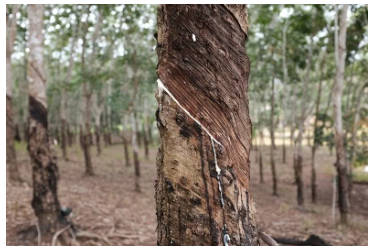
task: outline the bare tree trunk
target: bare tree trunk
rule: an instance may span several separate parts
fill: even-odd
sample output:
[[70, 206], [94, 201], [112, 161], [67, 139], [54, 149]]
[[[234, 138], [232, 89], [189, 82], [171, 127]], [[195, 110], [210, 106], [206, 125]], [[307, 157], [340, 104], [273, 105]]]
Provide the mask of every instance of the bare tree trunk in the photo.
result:
[[56, 158], [52, 148], [49, 143], [48, 128], [48, 113], [44, 72], [43, 67], [43, 59], [44, 39], [42, 31], [44, 26], [43, 21], [44, 5], [28, 5], [29, 29], [29, 48], [30, 48], [28, 69], [29, 75], [29, 116], [30, 114], [28, 150], [30, 155], [32, 169], [33, 183], [33, 193], [32, 206], [38, 219], [39, 227], [42, 234], [55, 231], [63, 220], [60, 211], [60, 206], [57, 194], [57, 184], [59, 176]]
[[16, 15], [18, 11], [18, 5], [13, 5], [12, 12], [12, 18], [8, 25], [8, 10], [9, 6], [6, 4], [7, 14], [7, 21], [6, 25], [7, 29], [6, 46], [6, 106], [6, 165], [8, 172], [9, 176], [9, 180], [16, 183], [20, 183], [22, 180], [19, 173], [18, 168], [16, 157], [15, 145], [14, 138], [14, 129], [13, 120], [14, 116], [13, 112], [12, 101], [13, 88], [12, 73], [11, 56], [13, 52], [14, 41], [16, 33]]
[[277, 176], [274, 158], [275, 141], [274, 130], [274, 118], [275, 114], [274, 105], [274, 82], [275, 76], [273, 71], [272, 77], [271, 90], [271, 104], [270, 131], [271, 139], [270, 156], [271, 170], [272, 174], [273, 186], [273, 195], [278, 195], [277, 188]]
[[[282, 60], [283, 78], [283, 82], [284, 86], [286, 86], [288, 81], [288, 72], [286, 60], [286, 54], [287, 36], [288, 20], [287, 20], [285, 25], [284, 25], [282, 33], [283, 37], [282, 48]], [[284, 114], [282, 125], [283, 125], [283, 148], [282, 157], [283, 155], [282, 161], [284, 165], [286, 162], [286, 156], [285, 137], [286, 115], [287, 114]], [[286, 107], [284, 102], [284, 98], [283, 96], [282, 102], [284, 113], [286, 113], [287, 112]]]
[[100, 125], [96, 124], [95, 127], [95, 135], [96, 141], [97, 153], [98, 157], [101, 153], [100, 137]]
[[123, 128], [124, 126], [123, 134], [123, 141], [124, 151], [125, 161], [125, 165], [126, 167], [130, 167], [131, 166], [129, 157], [128, 146], [127, 135], [126, 131], [127, 121], [127, 116], [128, 115], [124, 114], [123, 121]]
[[352, 156], [349, 168], [349, 177], [350, 175], [349, 182], [349, 197], [351, 197], [351, 193], [353, 185], [352, 174], [352, 173], [356, 159], [356, 149], [357, 129], [357, 124], [359, 120], [360, 102], [362, 95], [364, 91], [368, 86], [368, 82], [365, 82], [361, 89], [359, 94], [356, 99], [355, 105], [354, 118], [352, 129], [352, 136], [351, 140], [352, 144]]
[[348, 5], [343, 5], [343, 9], [340, 18], [339, 33], [338, 30], [338, 7], [335, 6], [336, 13], [335, 22], [335, 49], [336, 71], [334, 91], [334, 103], [335, 137], [336, 156], [337, 158], [335, 165], [338, 173], [338, 200], [341, 219], [341, 223], [345, 224], [348, 223], [348, 214], [350, 209], [348, 189], [347, 167], [345, 163], [345, 151], [343, 139], [343, 135], [341, 101], [344, 82], [345, 61], [346, 53], [346, 47], [347, 13]]
[[133, 156], [134, 161], [135, 177], [135, 190], [139, 192], [141, 191], [139, 181], [140, 177], [140, 173], [139, 158], [138, 159], [139, 151], [137, 137], [136, 125], [136, 121], [135, 114], [136, 113], [132, 112], [132, 117], [131, 121], [132, 127], [132, 138]]
[[306, 118], [306, 108], [307, 96], [309, 81], [312, 59], [313, 43], [313, 39], [314, 35], [312, 34], [310, 35], [311, 41], [309, 47], [307, 65], [307, 70], [303, 86], [302, 105], [301, 112], [301, 116], [298, 122], [298, 135], [296, 143], [296, 150], [294, 150], [294, 159], [295, 179], [297, 187], [297, 202], [299, 207], [303, 207], [304, 203], [303, 186], [303, 162], [302, 147], [303, 135], [305, 127], [304, 123]]
[[[248, 107], [248, 88], [249, 62], [245, 49], [246, 34], [248, 27], [248, 19], [245, 5], [161, 5], [158, 10], [158, 35], [157, 40], [159, 45], [156, 49], [159, 58], [158, 71], [158, 98], [159, 107], [156, 113], [157, 124], [161, 135], [161, 142], [157, 158], [156, 202], [158, 225], [157, 229], [158, 245], [259, 245], [256, 216], [249, 185], [251, 126]], [[182, 37], [178, 35], [182, 31], [189, 36]], [[194, 18], [201, 16], [205, 18]]]
[[260, 135], [260, 141], [261, 139], [260, 143], [261, 147], [259, 150], [260, 153], [259, 158], [259, 168], [260, 172], [259, 170], [260, 178], [260, 183], [264, 183], [263, 172], [263, 161], [262, 152], [264, 145], [264, 141], [263, 134], [262, 130], [259, 131]]
[[149, 159], [149, 141], [147, 132], [148, 130], [148, 115], [147, 117], [148, 109], [148, 101], [146, 96], [144, 99], [144, 107], [143, 120], [144, 118], [143, 135], [144, 142], [145, 158], [148, 159]]
[[324, 71], [327, 53], [325, 52], [323, 56], [322, 61], [320, 67], [320, 72], [321, 74], [318, 89], [315, 112], [315, 119], [313, 129], [313, 143], [312, 147], [311, 172], [311, 185], [312, 203], [316, 203], [317, 199], [317, 184], [316, 179], [315, 160], [315, 156], [318, 145], [317, 144], [317, 128], [319, 112], [320, 103], [322, 90], [322, 82], [324, 78]]
[[[90, 149], [91, 144], [90, 141], [90, 134], [91, 125], [90, 127], [91, 117], [91, 91], [87, 88], [89, 88], [87, 81], [83, 78], [82, 94], [83, 92], [84, 100], [84, 132], [82, 140], [83, 144], [83, 149], [85, 161], [85, 174], [90, 176], [94, 175], [92, 164]], [[84, 23], [83, 38], [83, 43], [82, 48], [83, 46], [82, 57], [82, 72], [84, 75], [85, 69], [85, 57], [86, 39], [86, 35], [88, 27], [88, 23], [86, 22]]]

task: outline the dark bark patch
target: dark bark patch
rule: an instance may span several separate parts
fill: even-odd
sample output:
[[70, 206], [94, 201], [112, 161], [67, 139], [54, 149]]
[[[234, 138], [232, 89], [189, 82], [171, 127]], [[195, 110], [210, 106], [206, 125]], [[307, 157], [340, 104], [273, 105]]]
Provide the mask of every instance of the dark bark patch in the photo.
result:
[[190, 199], [191, 204], [195, 205], [196, 206], [200, 206], [202, 204], [201, 199], [197, 197], [194, 197]]
[[38, 101], [33, 97], [31, 96], [29, 96], [29, 109], [30, 117], [38, 122], [44, 126], [44, 128], [47, 128], [48, 124], [48, 112], [46, 108]]
[[166, 186], [167, 190], [170, 192], [174, 192], [175, 190], [171, 181], [167, 179], [165, 181], [167, 185]]

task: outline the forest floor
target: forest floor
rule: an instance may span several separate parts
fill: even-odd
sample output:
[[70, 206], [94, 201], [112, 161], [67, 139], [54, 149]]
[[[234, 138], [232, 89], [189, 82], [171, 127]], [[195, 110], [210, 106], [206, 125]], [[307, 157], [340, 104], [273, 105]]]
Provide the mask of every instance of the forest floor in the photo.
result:
[[[142, 151], [140, 152], [141, 172], [141, 193], [134, 191], [134, 172], [133, 167], [124, 167], [123, 148], [119, 145], [104, 147], [101, 156], [96, 156], [96, 148], [92, 147], [93, 164], [96, 175], [92, 177], [84, 176], [84, 157], [78, 145], [68, 149], [69, 161], [61, 160], [61, 150], [56, 146], [60, 176], [59, 188], [58, 193], [61, 206], [70, 206], [73, 210], [73, 214], [69, 219], [81, 230], [89, 232], [93, 236], [78, 242], [82, 245], [108, 244], [113, 245], [156, 245], [157, 236], [156, 229], [157, 224], [154, 195], [154, 188], [156, 176], [156, 168], [155, 163], [157, 148], [151, 148], [149, 159], [145, 159]], [[310, 177], [310, 147], [304, 147], [304, 190], [305, 206], [303, 211], [296, 207], [296, 187], [293, 183], [292, 148], [287, 148], [287, 163], [282, 165], [282, 149], [279, 145], [276, 151], [276, 165], [279, 181], [279, 196], [273, 196], [269, 158], [270, 147], [263, 148], [264, 174], [264, 183], [259, 183], [259, 169], [255, 159], [256, 151], [251, 151], [251, 188], [257, 210], [257, 221], [259, 229], [274, 237], [284, 237], [304, 240], [311, 234], [315, 234], [321, 237], [330, 245], [368, 245], [368, 185], [354, 185], [352, 199], [352, 210], [349, 226], [338, 225], [339, 213], [336, 208], [336, 219], [332, 219], [332, 179], [334, 156], [330, 156], [328, 150], [319, 149], [316, 156], [317, 164], [318, 200], [316, 204], [311, 204]], [[36, 239], [30, 242], [22, 240], [17, 233], [22, 229], [35, 225], [36, 218], [31, 207], [32, 191], [31, 166], [25, 144], [17, 144], [17, 159], [22, 177], [25, 182], [18, 187], [7, 182], [6, 195], [6, 245], [36, 245]], [[101, 237], [95, 239], [96, 235]]]

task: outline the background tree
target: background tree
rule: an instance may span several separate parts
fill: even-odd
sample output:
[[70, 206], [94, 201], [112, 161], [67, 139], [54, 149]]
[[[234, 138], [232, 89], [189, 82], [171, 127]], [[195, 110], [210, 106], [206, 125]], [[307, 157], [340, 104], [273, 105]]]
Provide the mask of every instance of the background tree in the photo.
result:
[[12, 65], [11, 56], [13, 52], [14, 42], [16, 34], [16, 22], [18, 9], [18, 5], [12, 5], [12, 12], [10, 17], [9, 5], [6, 5], [7, 14], [6, 19], [6, 72], [6, 136], [6, 146], [7, 144], [6, 153], [6, 160], [7, 170], [9, 174], [9, 179], [14, 182], [21, 182], [22, 180], [19, 173], [17, 164], [15, 147], [14, 144], [14, 140], [15, 136], [13, 119], [17, 114], [14, 115], [12, 101], [13, 88], [12, 69]]
[[[334, 88], [334, 103], [335, 133], [336, 155], [337, 159], [335, 164], [338, 174], [338, 198], [341, 221], [343, 224], [347, 224], [350, 204], [349, 203], [348, 189], [347, 168], [345, 161], [345, 151], [343, 137], [343, 131], [341, 107], [341, 99], [344, 83], [345, 60], [346, 56], [346, 42], [347, 20], [347, 15], [348, 5], [343, 5], [342, 11], [340, 15], [340, 20], [338, 24], [338, 16], [339, 14], [337, 5], [335, 8], [336, 12], [335, 23], [335, 50], [336, 74]], [[338, 30], [338, 26], [339, 24], [339, 32]]]

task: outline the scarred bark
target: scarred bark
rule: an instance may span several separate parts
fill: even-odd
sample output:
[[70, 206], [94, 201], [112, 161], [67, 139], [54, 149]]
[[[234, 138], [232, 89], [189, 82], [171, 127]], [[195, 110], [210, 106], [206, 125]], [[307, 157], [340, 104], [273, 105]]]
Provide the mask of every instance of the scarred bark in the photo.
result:
[[158, 45], [156, 49], [159, 59], [158, 71], [159, 81], [158, 99], [159, 107], [156, 113], [157, 123], [160, 132], [161, 142], [157, 158], [156, 202], [158, 225], [157, 229], [158, 245], [259, 245], [258, 232], [256, 225], [256, 213], [249, 186], [250, 168], [249, 158], [251, 135], [251, 124], [248, 107], [248, 90], [249, 62], [245, 49], [247, 26], [247, 14], [245, 5], [160, 5], [158, 12]]
[[29, 121], [28, 136], [29, 134], [28, 147], [32, 167], [33, 187], [33, 193], [32, 206], [38, 219], [40, 231], [43, 234], [57, 229], [60, 223], [64, 222], [60, 212], [60, 206], [57, 194], [57, 184], [59, 176], [56, 157], [49, 143], [48, 124], [48, 115], [45, 80], [43, 66], [43, 45], [44, 39], [42, 31], [43, 29], [43, 19], [44, 5], [28, 5], [29, 27], [29, 48], [30, 48], [28, 69], [29, 83]]

